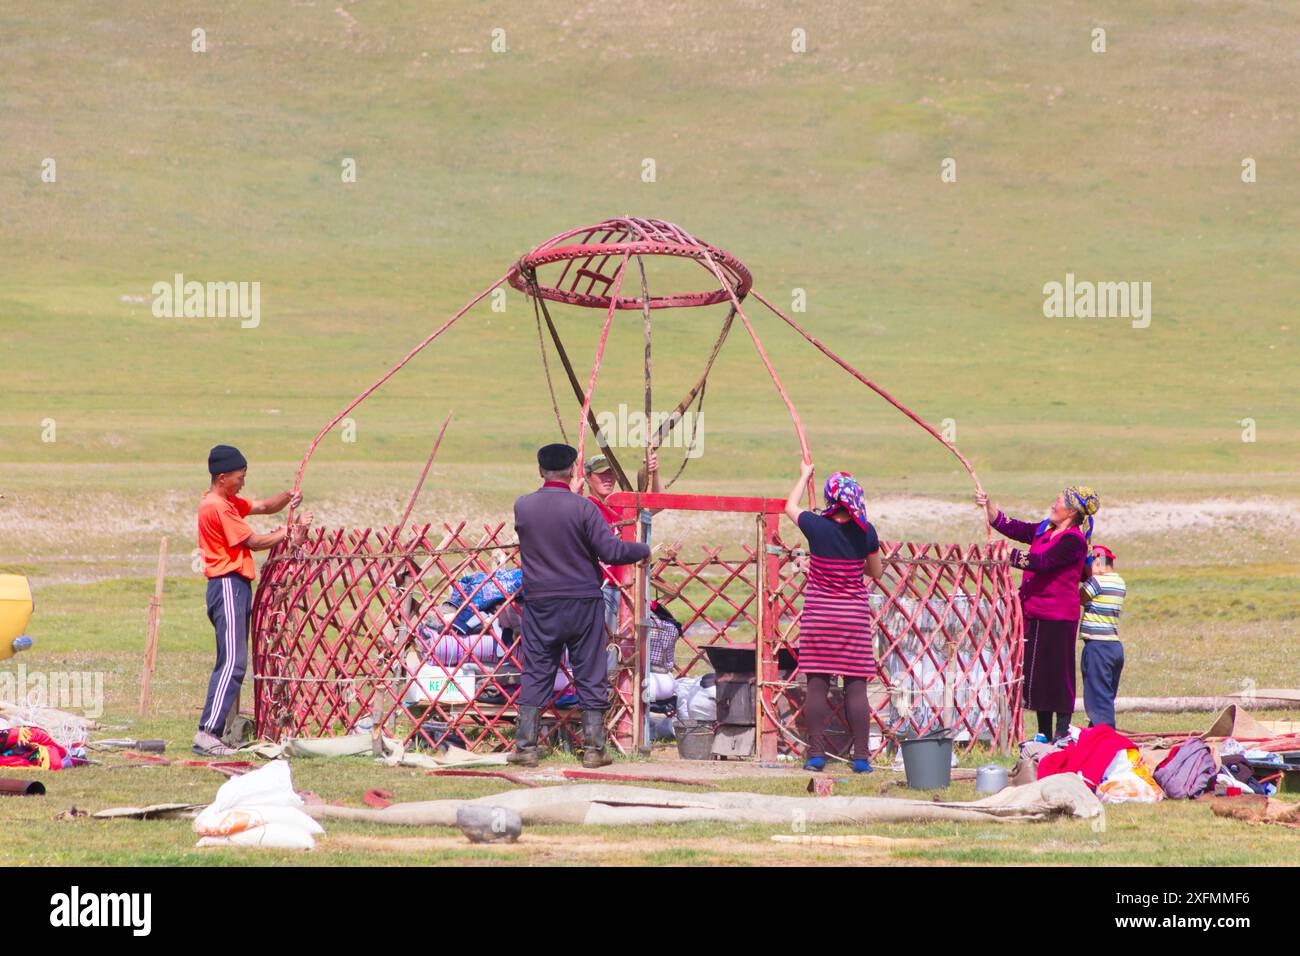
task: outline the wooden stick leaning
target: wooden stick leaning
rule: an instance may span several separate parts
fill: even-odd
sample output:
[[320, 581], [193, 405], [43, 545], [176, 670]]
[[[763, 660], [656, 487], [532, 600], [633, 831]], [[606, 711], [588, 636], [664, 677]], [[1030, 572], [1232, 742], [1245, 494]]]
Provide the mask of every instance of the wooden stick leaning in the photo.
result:
[[138, 713], [142, 717], [146, 715], [150, 700], [151, 688], [151, 676], [155, 663], [161, 614], [167, 551], [167, 537], [162, 537], [160, 544], [155, 590], [150, 599], [146, 635], [146, 646], [142, 674]]

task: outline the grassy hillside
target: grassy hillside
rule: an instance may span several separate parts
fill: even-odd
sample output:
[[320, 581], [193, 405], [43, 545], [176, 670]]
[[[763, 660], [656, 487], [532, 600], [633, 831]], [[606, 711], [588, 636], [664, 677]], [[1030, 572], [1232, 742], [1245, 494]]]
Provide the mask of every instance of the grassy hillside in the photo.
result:
[[[1294, 219], [1300, 185], [1292, 174], [1300, 135], [1294, 96], [1300, 11], [1259, 3], [925, 4], [421, 5], [373, 1], [274, 5], [226, 3], [7, 5], [0, 13], [0, 196], [7, 250], [0, 276], [0, 332], [7, 348], [0, 453], [7, 464], [200, 462], [213, 440], [237, 441], [256, 460], [292, 461], [339, 406], [529, 247], [564, 228], [622, 212], [670, 219], [743, 257], [762, 291], [783, 305], [805, 288], [808, 326], [930, 419], [954, 418], [960, 445], [989, 479], [1029, 470], [1104, 482], [1109, 475], [1196, 473], [1230, 480], [1293, 473], [1300, 442], [1295, 304], [1300, 298]], [[327, 441], [322, 461], [419, 460], [448, 408], [458, 416], [444, 450], [448, 463], [516, 462], [555, 433], [529, 309], [512, 290], [505, 315], [482, 307], [360, 411], [356, 444]], [[953, 471], [944, 451], [769, 318], [755, 320], [807, 422], [817, 459], [905, 484]], [[688, 472], [690, 479], [764, 482], [789, 472], [796, 448], [787, 418], [749, 343], [737, 334], [723, 352], [709, 390], [706, 454]], [[153, 318], [149, 290], [178, 271], [188, 278], [262, 282], [262, 325], [242, 330], [236, 320]], [[1153, 322], [1043, 318], [1043, 284], [1078, 279], [1152, 282]], [[657, 404], [669, 408], [694, 375], [722, 315], [712, 310], [659, 317]], [[616, 329], [597, 406], [640, 403], [639, 318], [628, 314]], [[568, 309], [561, 328], [576, 355], [591, 355], [599, 316]], [[1241, 182], [1242, 157], [1257, 160], [1258, 182]], [[943, 158], [957, 159], [957, 182], [940, 182]], [[357, 160], [357, 183], [341, 183], [342, 159]], [[57, 160], [57, 183], [40, 181], [43, 158]], [[1258, 442], [1240, 441], [1244, 417], [1257, 420]], [[207, 53], [190, 52], [194, 28], [206, 29]], [[1093, 27], [1106, 29], [1107, 52], [1091, 52]], [[794, 29], [806, 30], [807, 53], [790, 51]], [[504, 28], [507, 52], [492, 53], [492, 29]], [[643, 158], [657, 162], [656, 182], [641, 182]], [[55, 419], [57, 442], [40, 441], [45, 418]]]
[[[211, 444], [235, 442], [253, 459], [248, 491], [261, 497], [289, 484], [308, 441], [354, 395], [533, 246], [564, 229], [623, 214], [672, 220], [745, 260], [760, 291], [784, 308], [802, 289], [809, 329], [937, 426], [946, 419], [997, 501], [1030, 517], [1068, 480], [1094, 484], [1104, 496], [1098, 538], [1115, 546], [1132, 590], [1124, 615], [1124, 694], [1216, 694], [1295, 685], [1300, 573], [1300, 348], [1298, 344], [1300, 7], [1253, 0], [983, 2], [507, 2], [75, 0], [0, 4], [0, 569], [33, 577], [36, 646], [9, 667], [102, 674], [112, 733], [167, 737], [171, 756], [185, 756], [211, 664], [212, 639], [192, 558], [194, 510]], [[356, 412], [356, 442], [329, 437], [303, 485], [320, 524], [360, 527], [399, 516], [443, 415], [456, 414], [413, 520], [499, 520], [511, 498], [534, 481], [533, 449], [557, 437], [529, 303], [511, 289], [504, 313], [482, 306]], [[1294, 861], [1294, 841], [1275, 827], [1245, 831], [1198, 804], [1114, 807], [1104, 832], [1074, 820], [1029, 827], [885, 826], [878, 833], [911, 838], [871, 856], [775, 848], [766, 827], [657, 827], [636, 834], [540, 827], [527, 845], [491, 853], [440, 837], [396, 842], [371, 826], [338, 824], [314, 862], [844, 863], [1261, 863]], [[857, 471], [886, 538], [980, 540], [967, 477], [944, 449], [753, 304], [749, 314], [804, 418], [818, 469]], [[783, 494], [798, 465], [790, 419], [739, 326], [718, 359], [707, 394], [704, 451], [675, 490]], [[55, 821], [40, 801], [9, 801], [3, 863], [281, 862], [220, 853], [196, 858], [188, 823], [106, 827], [92, 820]], [[219, 780], [190, 767], [136, 767], [117, 755], [50, 785], [62, 807], [210, 798]], [[655, 314], [655, 407], [667, 411], [699, 373], [724, 309]], [[179, 273], [192, 280], [261, 283], [261, 321], [154, 317], [151, 288]], [[1079, 281], [1151, 283], [1152, 320], [1045, 318], [1044, 284]], [[641, 407], [641, 318], [624, 312], [614, 327], [594, 408]], [[153, 711], [136, 715], [145, 616], [159, 536], [171, 537]], [[374, 766], [296, 763], [298, 785], [355, 803]], [[664, 512], [655, 538], [738, 547], [737, 521]], [[392, 770], [384, 776], [401, 800], [495, 792], [495, 786]], [[558, 325], [585, 378], [602, 315], [558, 307]], [[1129, 730], [1188, 731], [1208, 724], [1206, 715], [1124, 714]], [[737, 787], [799, 794], [804, 778], [768, 775]], [[875, 795], [899, 779], [883, 770], [841, 792]], [[681, 269], [649, 262], [651, 288], [670, 291]], [[557, 381], [570, 437], [578, 415]]]

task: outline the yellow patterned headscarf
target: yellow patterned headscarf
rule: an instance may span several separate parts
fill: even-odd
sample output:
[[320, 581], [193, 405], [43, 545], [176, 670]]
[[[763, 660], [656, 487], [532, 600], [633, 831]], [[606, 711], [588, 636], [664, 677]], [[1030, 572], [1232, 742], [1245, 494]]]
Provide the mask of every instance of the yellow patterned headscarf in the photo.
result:
[[1086, 538], [1090, 540], [1094, 526], [1093, 516], [1097, 513], [1100, 507], [1100, 497], [1088, 486], [1072, 486], [1065, 489], [1062, 493], [1067, 506], [1081, 515], [1084, 519], [1080, 526], [1083, 530]]

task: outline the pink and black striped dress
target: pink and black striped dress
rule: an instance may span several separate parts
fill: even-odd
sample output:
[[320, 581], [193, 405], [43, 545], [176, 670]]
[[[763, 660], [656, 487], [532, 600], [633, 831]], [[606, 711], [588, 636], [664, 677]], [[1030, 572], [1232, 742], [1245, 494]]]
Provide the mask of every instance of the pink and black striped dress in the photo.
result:
[[874, 627], [865, 578], [867, 557], [880, 549], [876, 529], [869, 522], [865, 531], [852, 520], [842, 523], [810, 511], [799, 514], [798, 526], [808, 540], [810, 556], [799, 629], [798, 670], [802, 672], [871, 678], [877, 673], [873, 645]]

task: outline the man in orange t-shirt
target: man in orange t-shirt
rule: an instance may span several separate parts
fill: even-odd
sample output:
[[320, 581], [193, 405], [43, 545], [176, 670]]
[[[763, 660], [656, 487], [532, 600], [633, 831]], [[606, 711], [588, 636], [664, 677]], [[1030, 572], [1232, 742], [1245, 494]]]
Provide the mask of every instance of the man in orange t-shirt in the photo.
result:
[[[583, 464], [583, 468], [589, 500], [595, 504], [608, 525], [618, 534], [615, 525], [622, 520], [622, 516], [607, 505], [606, 501], [617, 489], [617, 479], [607, 456], [603, 454], [588, 457]], [[605, 620], [607, 631], [611, 637], [619, 636], [619, 612], [621, 597], [620, 586], [632, 582], [631, 565], [610, 567], [602, 564], [604, 579], [602, 590], [605, 603]], [[658, 467], [657, 451], [650, 449], [648, 462], [651, 479], [649, 491], [653, 493], [661, 493], [662, 489]]]
[[[192, 750], [203, 755], [228, 755], [234, 752], [219, 739], [228, 714], [237, 707], [246, 665], [254, 567], [252, 552], [271, 549], [286, 539], [290, 530], [282, 528], [266, 534], [256, 534], [244, 519], [251, 514], [276, 514], [291, 504], [296, 508], [302, 497], [286, 491], [264, 500], [248, 500], [239, 496], [246, 477], [247, 461], [237, 449], [226, 444], [212, 447], [208, 460], [211, 485], [201, 500], [198, 513], [198, 538], [207, 584], [207, 611], [216, 633], [217, 656]], [[308, 512], [292, 525], [295, 536], [302, 533], [313, 518]]]

